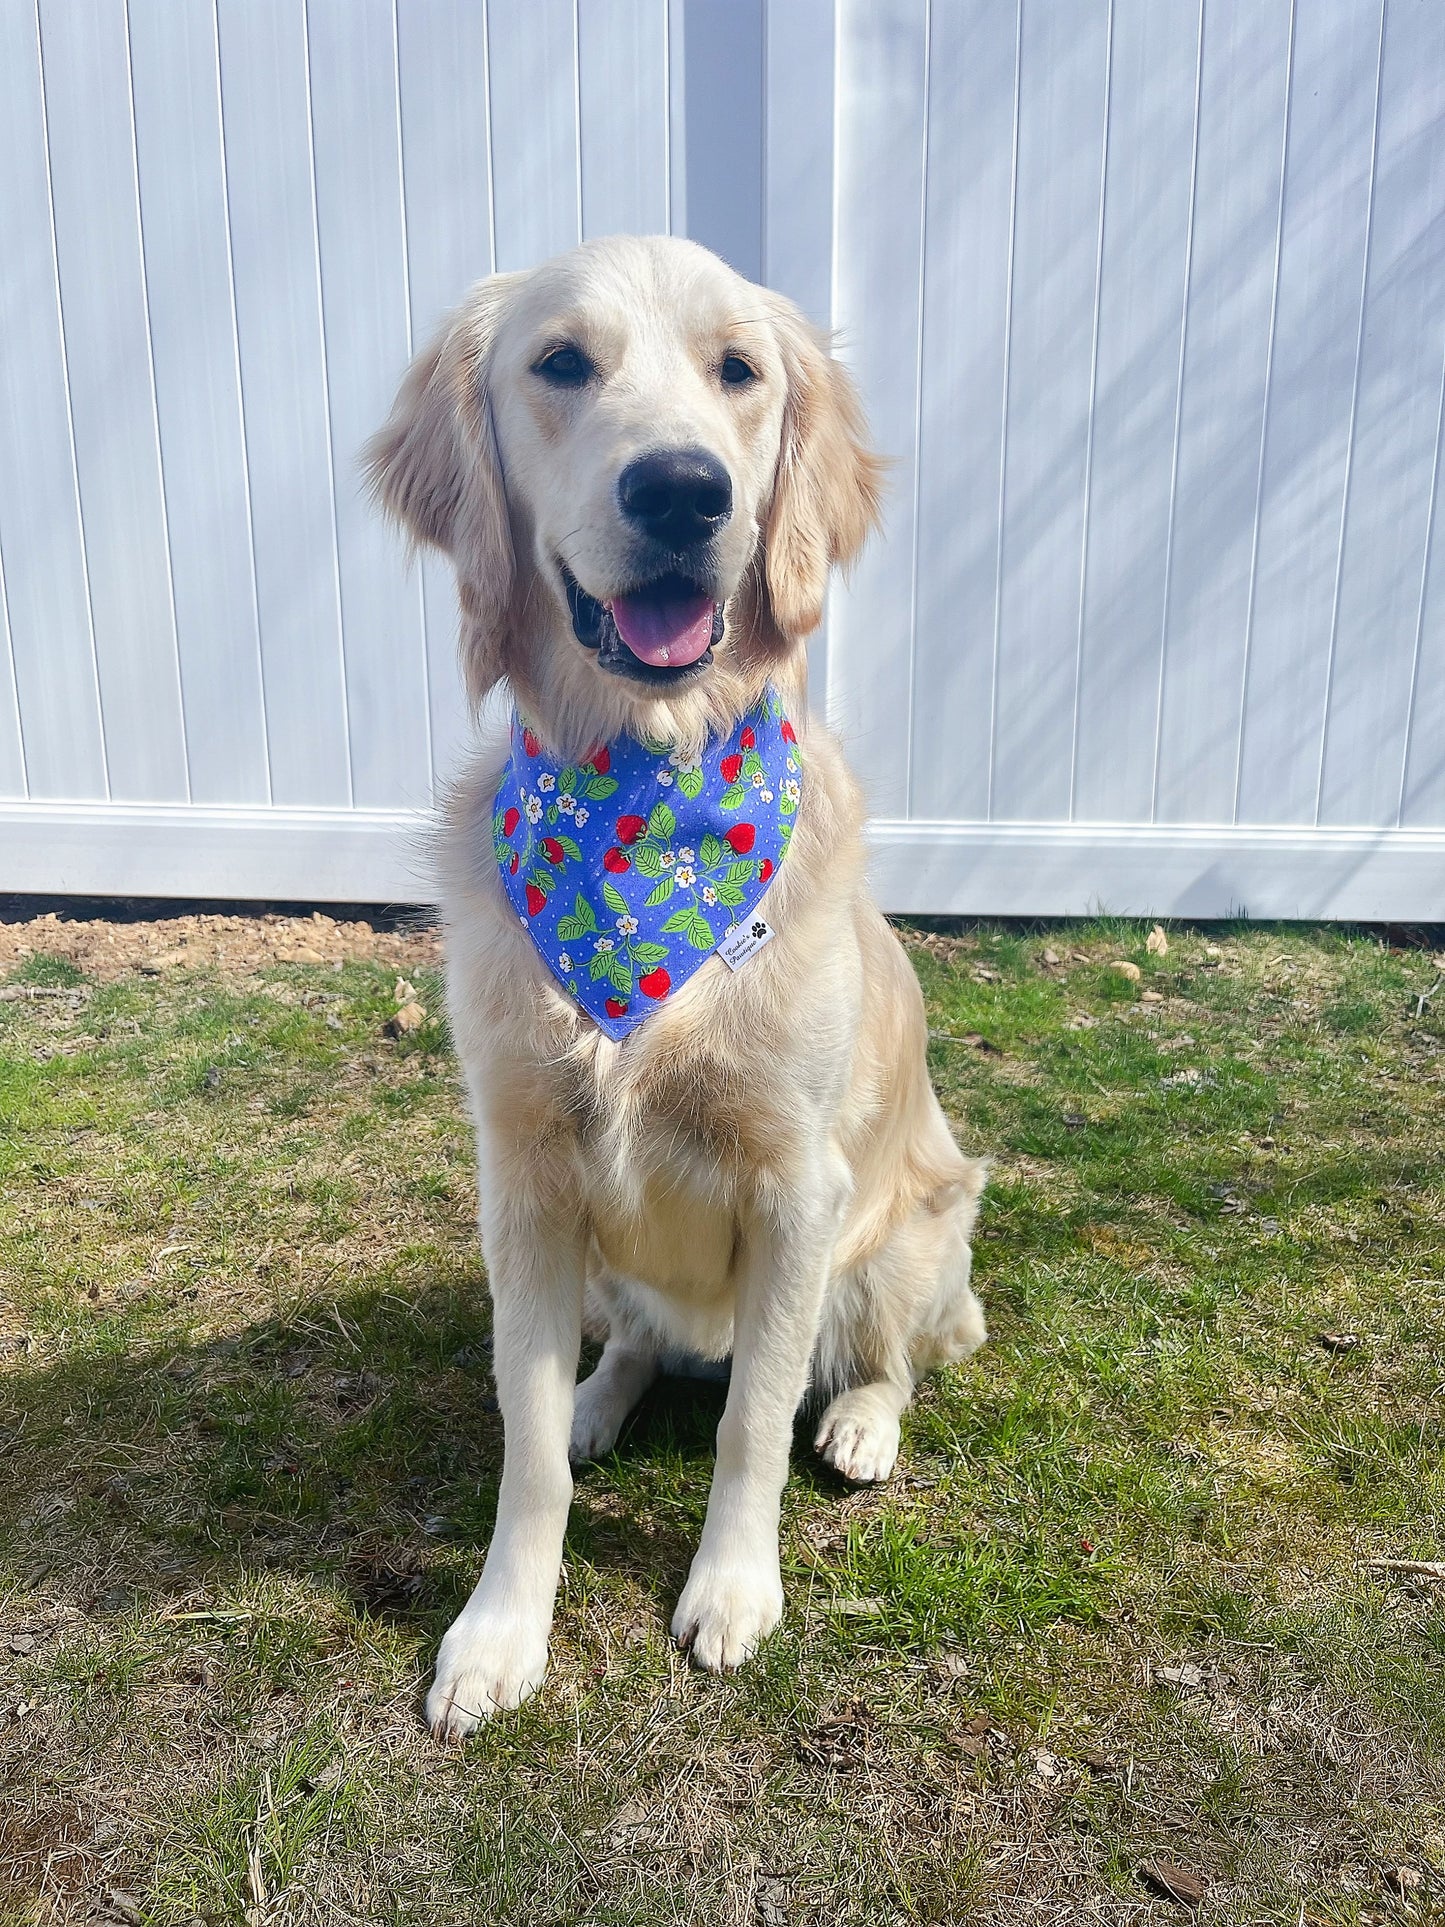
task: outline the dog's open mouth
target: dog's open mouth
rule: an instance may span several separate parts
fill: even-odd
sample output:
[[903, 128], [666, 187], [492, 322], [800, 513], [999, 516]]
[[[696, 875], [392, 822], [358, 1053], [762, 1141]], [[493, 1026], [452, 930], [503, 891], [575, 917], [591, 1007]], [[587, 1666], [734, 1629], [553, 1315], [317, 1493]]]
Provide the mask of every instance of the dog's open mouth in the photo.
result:
[[668, 573], [605, 603], [589, 595], [564, 567], [564, 576], [574, 631], [580, 643], [597, 651], [600, 668], [647, 683], [671, 683], [698, 672], [709, 663], [713, 646], [723, 637], [724, 607], [708, 591], [679, 573]]

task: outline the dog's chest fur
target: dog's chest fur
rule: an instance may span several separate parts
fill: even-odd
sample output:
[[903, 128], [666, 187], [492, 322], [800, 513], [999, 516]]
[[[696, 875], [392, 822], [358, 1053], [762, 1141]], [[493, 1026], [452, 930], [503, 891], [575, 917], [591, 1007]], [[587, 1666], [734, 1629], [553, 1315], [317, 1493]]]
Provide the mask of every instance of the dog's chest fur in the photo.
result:
[[[754, 1203], [757, 1174], [778, 1151], [767, 1143], [776, 1108], [760, 1085], [756, 1061], [743, 1065], [725, 1048], [698, 1048], [697, 1027], [707, 1024], [710, 1005], [734, 998], [739, 987], [708, 972], [620, 1047], [602, 1043], [572, 1059], [566, 1108], [572, 1122], [574, 1164], [598, 1248], [611, 1268], [668, 1296], [707, 1305], [732, 1292], [743, 1216]], [[687, 1024], [690, 1048], [680, 1049], [673, 1033]]]

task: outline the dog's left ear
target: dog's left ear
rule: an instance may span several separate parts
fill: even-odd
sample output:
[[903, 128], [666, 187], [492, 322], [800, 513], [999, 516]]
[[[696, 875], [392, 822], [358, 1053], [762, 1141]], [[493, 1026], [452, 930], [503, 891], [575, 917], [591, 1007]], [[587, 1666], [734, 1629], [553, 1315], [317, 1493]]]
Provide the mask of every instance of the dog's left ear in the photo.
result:
[[879, 522], [885, 462], [869, 449], [862, 407], [852, 378], [831, 352], [830, 337], [809, 323], [791, 303], [782, 303], [775, 322], [788, 380], [782, 440], [771, 502], [765, 518], [765, 583], [773, 624], [785, 642], [799, 642], [821, 624], [830, 568], [850, 563]]

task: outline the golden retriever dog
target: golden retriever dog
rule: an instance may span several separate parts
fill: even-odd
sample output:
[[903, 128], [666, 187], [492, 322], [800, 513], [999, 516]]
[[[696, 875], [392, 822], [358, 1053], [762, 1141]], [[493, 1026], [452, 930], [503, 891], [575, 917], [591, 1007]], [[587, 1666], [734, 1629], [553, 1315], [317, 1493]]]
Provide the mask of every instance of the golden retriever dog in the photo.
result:
[[[847, 1480], [886, 1480], [918, 1374], [971, 1353], [986, 1335], [970, 1280], [970, 1240], [984, 1169], [958, 1150], [927, 1076], [925, 1010], [913, 971], [866, 885], [862, 804], [837, 744], [805, 708], [805, 642], [821, 621], [830, 568], [851, 561], [877, 520], [881, 464], [867, 449], [858, 397], [825, 338], [788, 302], [680, 238], [612, 238], [476, 286], [413, 365], [367, 461], [379, 500], [413, 537], [449, 556], [457, 573], [465, 680], [477, 704], [503, 679], [535, 742], [566, 762], [630, 738], [698, 759], [771, 690], [794, 728], [804, 778], [788, 856], [765, 886], [770, 941], [736, 971], [714, 953], [619, 1042], [582, 1010], [544, 963], [504, 887], [494, 849], [494, 809], [509, 745], [480, 751], [446, 809], [442, 860], [449, 1010], [477, 1134], [481, 1237], [494, 1309], [494, 1365], [506, 1447], [494, 1534], [477, 1587], [442, 1641], [426, 1715], [436, 1736], [456, 1739], [542, 1682], [576, 1462], [604, 1455], [669, 1354], [732, 1361], [705, 1524], [671, 1631], [702, 1669], [739, 1666], [782, 1617], [778, 1523], [796, 1412], [811, 1387], [820, 1406], [816, 1450]], [[597, 1369], [576, 1383], [583, 1327], [606, 1339]]]

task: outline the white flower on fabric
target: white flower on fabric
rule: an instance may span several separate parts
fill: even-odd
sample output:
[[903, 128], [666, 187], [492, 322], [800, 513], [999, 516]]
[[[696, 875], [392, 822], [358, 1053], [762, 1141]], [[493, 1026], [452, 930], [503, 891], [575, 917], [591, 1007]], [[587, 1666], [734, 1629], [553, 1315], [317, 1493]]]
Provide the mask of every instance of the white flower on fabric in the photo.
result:
[[715, 889], [710, 886], [705, 886], [701, 892], [702, 899], [705, 904], [712, 905], [716, 903], [717, 898]]
[[559, 965], [564, 972], [571, 972], [573, 968], [573, 961], [569, 952], [563, 951], [559, 953], [558, 960]]
[[556, 777], [550, 773], [542, 773], [538, 778], [538, 789], [544, 793], [554, 790], [556, 786]]
[[679, 862], [686, 864], [692, 864], [695, 860], [695, 851], [689, 847], [683, 847], [677, 852]]
[[774, 792], [770, 789], [764, 788], [760, 790], [760, 800], [766, 803], [769, 803], [774, 800]]
[[669, 786], [674, 782], [674, 772], [670, 769], [659, 769], [656, 774], [656, 779], [660, 785]]
[[695, 872], [691, 866], [681, 864], [676, 871], [676, 881], [679, 887], [688, 888], [695, 882]]
[[787, 759], [787, 767], [790, 772], [796, 772], [798, 765], [794, 757], [790, 755]]
[[525, 813], [529, 823], [535, 825], [540, 821], [542, 814], [542, 806], [539, 799], [528, 794], [523, 800]]
[[619, 932], [625, 936], [635, 935], [638, 929], [638, 920], [629, 914], [625, 914], [616, 917], [616, 926]]
[[609, 953], [615, 948], [614, 941], [611, 937], [602, 936], [597, 938], [595, 944], [595, 950], [600, 953]]
[[589, 815], [589, 811], [584, 807], [579, 807], [575, 809], [574, 820], [579, 827], [583, 825], [587, 822]]
[[577, 809], [576, 798], [570, 794], [565, 793], [558, 795], [557, 804], [559, 811], [568, 815], [574, 815]]
[[751, 777], [752, 787], [760, 789], [764, 787], [765, 779], [763, 772], [757, 772]]
[[667, 851], [660, 854], [660, 863], [663, 868], [672, 868], [676, 860], [674, 853]]

